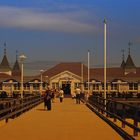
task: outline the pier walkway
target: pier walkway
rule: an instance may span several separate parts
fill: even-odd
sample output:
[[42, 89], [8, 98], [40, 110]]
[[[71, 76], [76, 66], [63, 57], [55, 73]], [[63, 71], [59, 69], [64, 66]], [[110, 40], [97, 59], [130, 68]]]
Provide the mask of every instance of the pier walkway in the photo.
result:
[[59, 103], [59, 99], [56, 99], [55, 103], [52, 103], [52, 109], [53, 110], [49, 111], [44, 110], [44, 108], [43, 103], [39, 105], [31, 110], [14, 119], [9, 121], [9, 122], [4, 124], [0, 124], [0, 139], [3, 140], [122, 140], [121, 136], [114, 131], [111, 127], [102, 120], [82, 103], [81, 104], [77, 104], [74, 102], [76, 101], [69, 98], [65, 98], [63, 103]]

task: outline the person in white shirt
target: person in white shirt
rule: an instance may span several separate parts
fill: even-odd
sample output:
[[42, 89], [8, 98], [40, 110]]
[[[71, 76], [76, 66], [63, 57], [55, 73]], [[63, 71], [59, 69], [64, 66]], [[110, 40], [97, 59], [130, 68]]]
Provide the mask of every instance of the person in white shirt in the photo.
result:
[[59, 97], [61, 104], [63, 101], [64, 95], [64, 91], [61, 89], [59, 92]]

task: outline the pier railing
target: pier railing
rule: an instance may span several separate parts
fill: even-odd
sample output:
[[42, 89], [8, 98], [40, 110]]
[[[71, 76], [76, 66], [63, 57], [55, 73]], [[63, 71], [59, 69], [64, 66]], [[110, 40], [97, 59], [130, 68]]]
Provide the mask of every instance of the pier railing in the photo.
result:
[[[90, 96], [86, 102], [88, 107], [93, 110], [96, 114], [104, 120], [110, 125], [124, 138], [130, 140], [134, 139], [135, 138], [131, 136], [138, 136], [139, 131], [140, 133], [140, 129], [138, 126], [138, 122], [140, 122], [140, 108], [139, 104], [140, 102], [138, 101], [136, 102], [135, 100], [135, 104], [136, 105], [132, 104], [132, 100], [129, 104], [128, 100], [127, 102], [112, 100], [114, 99], [106, 99], [106, 100], [102, 97], [97, 96], [94, 95]], [[127, 126], [133, 130], [133, 134], [128, 134], [130, 133], [126, 132], [124, 128], [126, 127]], [[118, 119], [121, 123], [121, 127], [119, 126], [117, 126], [117, 121]], [[134, 122], [132, 123], [128, 121], [128, 119]]]
[[0, 121], [2, 120], [6, 120], [7, 123], [8, 121], [8, 119], [12, 118], [12, 119], [18, 116], [34, 107], [39, 104], [43, 101], [43, 97], [39, 95], [33, 95], [35, 96], [26, 97], [22, 99], [21, 98], [17, 99], [9, 99], [1, 100], [0, 103]]

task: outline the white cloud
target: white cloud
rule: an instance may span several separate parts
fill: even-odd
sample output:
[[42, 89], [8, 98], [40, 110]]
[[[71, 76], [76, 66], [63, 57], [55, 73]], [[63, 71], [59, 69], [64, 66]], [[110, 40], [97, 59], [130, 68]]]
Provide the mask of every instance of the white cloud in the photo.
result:
[[[3, 27], [9, 27], [31, 29], [39, 30], [52, 31], [67, 32], [86, 33], [90, 33], [97, 32], [97, 27], [92, 24], [90, 24], [84, 21], [83, 19], [86, 19], [87, 18], [83, 11], [79, 12], [58, 13], [52, 13], [44, 11], [40, 11], [39, 9], [35, 9], [21, 8], [13, 7], [1, 6], [0, 9], [0, 26]], [[81, 19], [82, 19], [82, 20], [78, 20]]]

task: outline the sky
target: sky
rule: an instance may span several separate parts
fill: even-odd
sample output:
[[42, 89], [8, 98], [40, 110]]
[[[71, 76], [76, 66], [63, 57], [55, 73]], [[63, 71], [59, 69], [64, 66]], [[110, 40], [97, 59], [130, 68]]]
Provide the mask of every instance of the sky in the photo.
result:
[[103, 21], [105, 17], [107, 21], [107, 65], [112, 67], [115, 66], [120, 66], [122, 58], [122, 54], [121, 50], [124, 49], [125, 51], [125, 59], [127, 58], [128, 52], [128, 42], [131, 41], [132, 43], [131, 50], [131, 54], [136, 66], [140, 66], [139, 56], [140, 48], [140, 4], [140, 0], [19, 0], [1, 0], [0, 3], [0, 60], [3, 56], [4, 42], [6, 42], [7, 55], [10, 63], [14, 63], [15, 59], [16, 50], [18, 49], [19, 55], [23, 53], [27, 56], [26, 63], [31, 64], [37, 62], [37, 64], [40, 64], [39, 68], [48, 68], [46, 61], [53, 62], [76, 61], [87, 63], [87, 53], [90, 49], [90, 60], [92, 67], [103, 67]]

